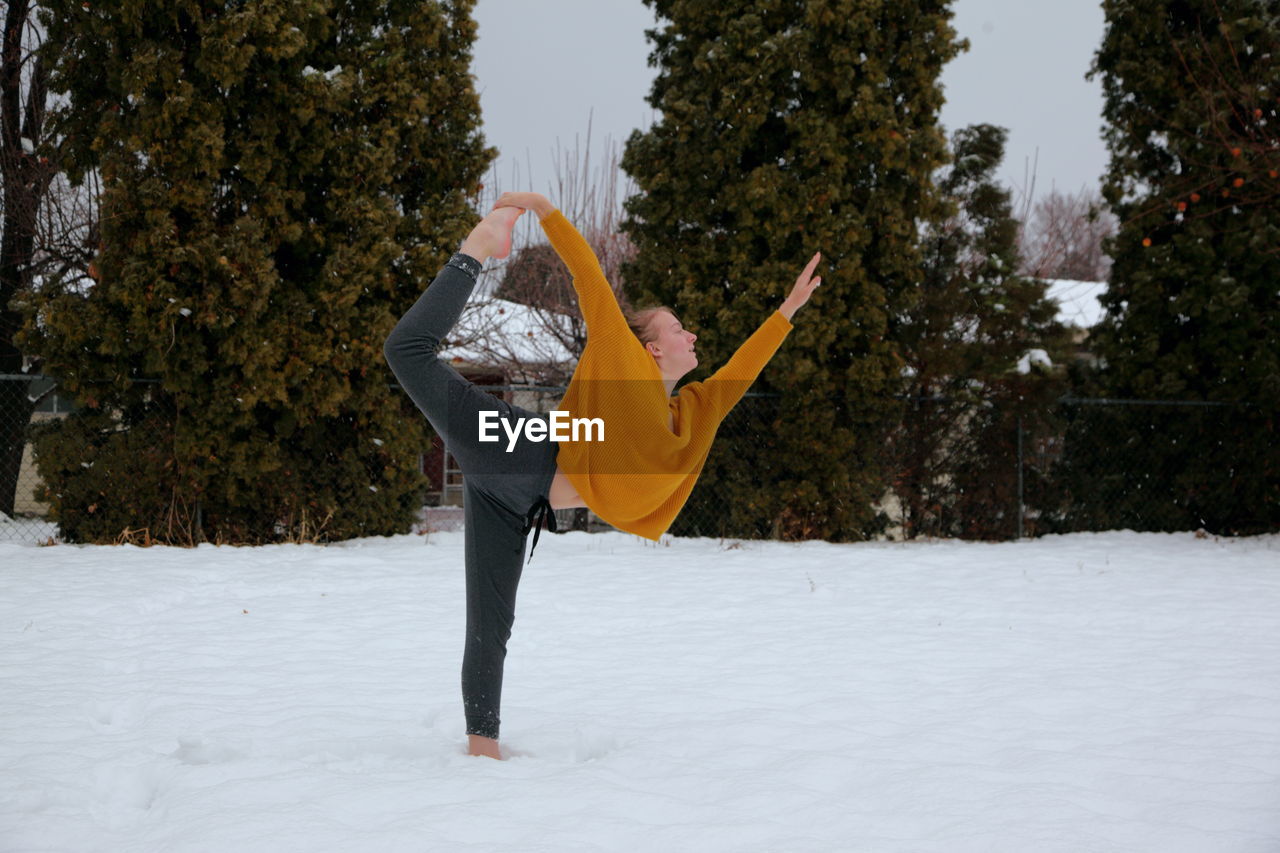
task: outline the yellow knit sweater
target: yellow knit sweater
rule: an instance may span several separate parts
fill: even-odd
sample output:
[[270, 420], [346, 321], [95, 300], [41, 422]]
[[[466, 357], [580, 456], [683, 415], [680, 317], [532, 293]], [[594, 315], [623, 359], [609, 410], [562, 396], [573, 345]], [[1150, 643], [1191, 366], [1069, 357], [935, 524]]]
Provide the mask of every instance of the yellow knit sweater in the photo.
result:
[[656, 541], [665, 532], [684, 505], [702, 469], [720, 423], [747, 390], [793, 326], [780, 312], [774, 312], [707, 381], [686, 383], [674, 397], [668, 397], [657, 362], [632, 333], [589, 244], [558, 210], [540, 220], [545, 232], [571, 274], [587, 329], [587, 343], [560, 408], [574, 418], [600, 418], [604, 424], [604, 441], [563, 441], [558, 445], [558, 465], [590, 509], [612, 526]]

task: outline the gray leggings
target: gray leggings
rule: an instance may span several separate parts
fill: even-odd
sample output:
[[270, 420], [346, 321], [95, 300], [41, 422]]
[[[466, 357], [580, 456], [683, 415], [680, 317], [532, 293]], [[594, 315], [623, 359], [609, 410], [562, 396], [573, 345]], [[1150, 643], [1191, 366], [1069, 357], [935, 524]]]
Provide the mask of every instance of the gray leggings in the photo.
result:
[[462, 691], [468, 733], [497, 739], [500, 725], [500, 700], [507, 641], [510, 637], [527, 536], [526, 515], [545, 500], [556, 469], [556, 443], [520, 441], [510, 453], [505, 432], [499, 427], [500, 442], [478, 442], [478, 411], [497, 411], [499, 419], [547, 417], [513, 406], [472, 384], [437, 356], [442, 342], [458, 319], [474, 287], [481, 263], [461, 253], [455, 254], [384, 342], [384, 355], [401, 385], [457, 460], [464, 476], [464, 526], [467, 622], [462, 674]]

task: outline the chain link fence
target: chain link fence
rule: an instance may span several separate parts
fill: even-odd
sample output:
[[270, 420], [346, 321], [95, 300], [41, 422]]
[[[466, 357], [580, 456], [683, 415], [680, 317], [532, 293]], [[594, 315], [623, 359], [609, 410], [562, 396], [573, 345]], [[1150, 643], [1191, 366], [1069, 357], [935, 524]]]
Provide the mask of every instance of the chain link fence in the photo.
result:
[[[939, 400], [904, 400], [902, 421], [885, 440], [883, 466], [889, 484], [878, 508], [887, 538], [937, 537], [998, 540], [1089, 530], [1206, 530], [1232, 535], [1280, 530], [1280, 472], [1275, 470], [1275, 407], [1179, 401], [1136, 401], [1063, 398], [1047, 404], [1002, 406]], [[55, 542], [60, 534], [43, 491], [34, 440], [41, 432], [53, 432], [77, 403], [57, 393], [56, 381], [44, 376], [0, 375], [0, 542]], [[443, 447], [424, 448], [418, 462], [428, 484], [422, 502], [445, 519], [461, 499], [460, 476]], [[726, 419], [718, 433], [766, 446], [771, 439], [767, 426], [778, 402], [775, 396], [748, 392]], [[714, 509], [734, 499], [730, 494], [707, 493], [702, 482], [680, 519], [680, 529], [691, 534], [741, 536], [724, 528]], [[565, 388], [497, 385], [487, 389], [528, 410], [547, 413], [556, 407]], [[563, 510], [556, 515], [559, 529], [599, 530], [608, 527], [586, 510]], [[921, 423], [944, 424], [922, 440]], [[139, 435], [138, 448], [155, 443]]]
[[58, 526], [49, 519], [49, 505], [42, 500], [40, 479], [35, 465], [33, 436], [44, 425], [54, 423], [75, 409], [74, 402], [57, 393], [56, 381], [48, 377], [17, 374], [0, 374], [0, 541], [45, 542], [57, 540]]
[[1164, 532], [1198, 530], [1239, 536], [1280, 530], [1280, 471], [1276, 471], [1275, 409], [1252, 404], [1159, 400], [1123, 400], [1064, 397], [1039, 403], [973, 404], [942, 400], [909, 400], [896, 436], [930, 434], [919, 424], [947, 424], [942, 441], [898, 443], [889, 460], [894, 485], [891, 518], [900, 536], [1003, 540], [1058, 533], [1123, 529]]
[[1150, 401], [1063, 398], [1032, 425], [1022, 423], [1018, 462], [1017, 536], [1111, 529], [1154, 531], [1198, 530], [1231, 535], [1259, 534], [1280, 530], [1280, 455], [1276, 450], [1277, 405], [1186, 401]]

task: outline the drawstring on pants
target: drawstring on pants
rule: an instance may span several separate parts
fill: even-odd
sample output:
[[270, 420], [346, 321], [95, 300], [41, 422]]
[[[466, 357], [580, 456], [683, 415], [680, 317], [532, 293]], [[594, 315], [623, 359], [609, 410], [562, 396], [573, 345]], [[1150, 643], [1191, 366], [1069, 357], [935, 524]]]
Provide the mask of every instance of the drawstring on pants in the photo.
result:
[[529, 558], [527, 562], [531, 562], [534, 550], [538, 542], [541, 528], [544, 522], [550, 532], [557, 532], [556, 519], [553, 510], [546, 496], [540, 496], [528, 511], [524, 527], [521, 532], [525, 536], [532, 530], [534, 534], [533, 542], [530, 548]]

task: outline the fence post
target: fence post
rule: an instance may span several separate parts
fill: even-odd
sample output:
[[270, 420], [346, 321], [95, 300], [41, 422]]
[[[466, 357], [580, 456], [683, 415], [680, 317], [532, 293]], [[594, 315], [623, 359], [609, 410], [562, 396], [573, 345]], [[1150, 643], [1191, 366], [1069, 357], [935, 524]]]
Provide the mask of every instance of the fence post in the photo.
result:
[[1023, 478], [1024, 464], [1023, 441], [1023, 419], [1020, 413], [1017, 419], [1017, 493], [1018, 501], [1016, 525], [1016, 537], [1019, 541], [1023, 537], [1024, 505]]

